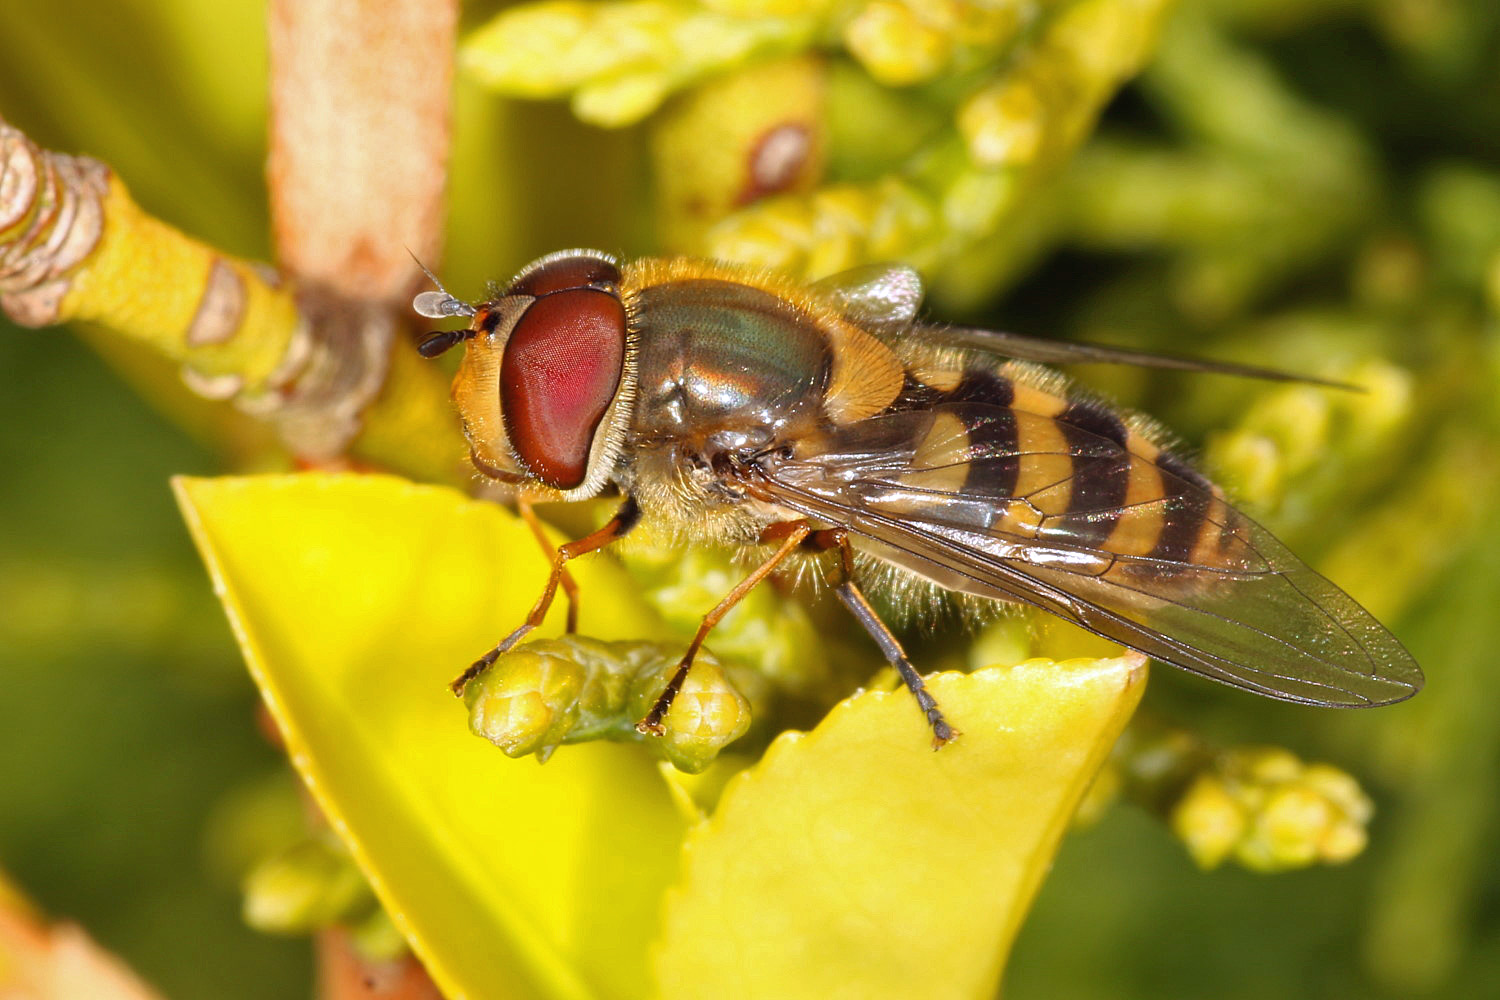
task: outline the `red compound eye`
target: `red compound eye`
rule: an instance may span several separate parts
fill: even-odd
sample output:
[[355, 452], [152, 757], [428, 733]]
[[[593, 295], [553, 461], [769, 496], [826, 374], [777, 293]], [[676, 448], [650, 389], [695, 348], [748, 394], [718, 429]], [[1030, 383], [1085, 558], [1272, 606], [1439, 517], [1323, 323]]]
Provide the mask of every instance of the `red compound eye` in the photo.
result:
[[622, 375], [626, 332], [625, 309], [614, 294], [585, 288], [551, 293], [533, 303], [514, 326], [505, 348], [500, 375], [501, 406], [510, 442], [528, 471], [542, 483], [560, 490], [575, 489], [585, 481], [593, 437], [619, 386]]
[[617, 284], [620, 277], [618, 269], [612, 262], [597, 256], [578, 254], [559, 258], [535, 265], [511, 285], [508, 294], [540, 297], [560, 291]]

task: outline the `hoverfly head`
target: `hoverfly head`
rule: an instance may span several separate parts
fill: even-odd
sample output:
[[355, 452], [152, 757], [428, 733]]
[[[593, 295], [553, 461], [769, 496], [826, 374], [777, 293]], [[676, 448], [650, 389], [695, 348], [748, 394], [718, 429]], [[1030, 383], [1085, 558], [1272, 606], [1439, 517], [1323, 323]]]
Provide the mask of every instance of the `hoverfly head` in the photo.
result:
[[[462, 341], [469, 342], [454, 387], [454, 397], [463, 418], [476, 468], [490, 477], [513, 483], [535, 483], [566, 500], [590, 498], [602, 488], [619, 454], [633, 387], [633, 361], [626, 315], [619, 288], [620, 270], [612, 257], [593, 250], [568, 250], [546, 256], [525, 267], [499, 297], [451, 315], [472, 315], [470, 329], [431, 334], [418, 349], [430, 358]], [[439, 290], [415, 305], [438, 311], [466, 306]]]

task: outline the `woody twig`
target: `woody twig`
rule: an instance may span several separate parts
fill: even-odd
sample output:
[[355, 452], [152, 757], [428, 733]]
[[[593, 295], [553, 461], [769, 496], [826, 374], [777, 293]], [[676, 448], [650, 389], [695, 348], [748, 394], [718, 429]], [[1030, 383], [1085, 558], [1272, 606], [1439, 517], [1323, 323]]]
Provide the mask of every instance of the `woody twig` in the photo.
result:
[[[123, 181], [99, 160], [42, 149], [22, 132], [0, 120], [0, 307], [18, 324], [39, 327], [75, 322], [96, 323], [118, 337], [138, 342], [180, 364], [186, 384], [205, 398], [228, 401], [274, 425], [293, 454], [309, 464], [329, 464], [351, 458], [426, 479], [453, 480], [462, 476], [450, 442], [458, 440], [441, 374], [410, 356], [403, 331], [401, 301], [414, 275], [376, 264], [377, 277], [356, 285], [330, 280], [337, 267], [308, 265], [315, 253], [287, 249], [308, 242], [286, 235], [289, 224], [278, 224], [287, 271], [227, 256], [147, 214], [132, 199]], [[438, 240], [438, 220], [431, 208], [422, 208], [409, 241], [429, 250]], [[424, 204], [441, 196], [445, 137], [427, 157], [439, 161]], [[367, 256], [406, 257], [402, 239], [392, 235], [390, 247], [369, 251], [373, 237], [362, 233]], [[322, 245], [335, 242], [325, 231]]]

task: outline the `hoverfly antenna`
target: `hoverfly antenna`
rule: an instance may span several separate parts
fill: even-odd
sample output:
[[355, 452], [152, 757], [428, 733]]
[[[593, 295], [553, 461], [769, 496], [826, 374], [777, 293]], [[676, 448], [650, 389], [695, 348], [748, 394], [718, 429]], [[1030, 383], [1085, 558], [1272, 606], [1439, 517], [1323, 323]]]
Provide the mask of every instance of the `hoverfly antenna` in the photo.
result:
[[414, 311], [425, 318], [440, 319], [458, 316], [471, 317], [477, 312], [473, 306], [456, 298], [444, 290], [427, 290], [415, 296], [412, 304]]
[[435, 331], [426, 335], [418, 345], [418, 352], [425, 358], [436, 358], [454, 346], [473, 337], [476, 333], [471, 329], [460, 329], [447, 331]]
[[418, 293], [413, 300], [413, 309], [421, 316], [433, 319], [440, 319], [458, 316], [473, 317], [477, 311], [473, 305], [458, 299], [450, 293], [446, 289], [434, 274], [408, 248], [408, 252], [417, 265], [438, 289]]

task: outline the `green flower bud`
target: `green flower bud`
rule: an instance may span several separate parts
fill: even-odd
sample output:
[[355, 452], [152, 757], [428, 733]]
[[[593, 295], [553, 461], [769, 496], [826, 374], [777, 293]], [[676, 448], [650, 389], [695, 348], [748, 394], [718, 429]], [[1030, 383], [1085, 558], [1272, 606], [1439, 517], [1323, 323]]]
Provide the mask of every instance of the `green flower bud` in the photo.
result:
[[945, 72], [960, 72], [993, 59], [1036, 16], [1039, 4], [1027, 0], [980, 0], [871, 0], [854, 9], [841, 28], [845, 46], [876, 80], [894, 87], [930, 80]]
[[604, 127], [620, 127], [637, 122], [658, 108], [672, 90], [672, 82], [666, 74], [657, 72], [626, 73], [579, 86], [571, 101], [572, 112], [582, 121]]
[[1024, 166], [1034, 162], [1041, 155], [1047, 134], [1045, 125], [1047, 109], [1034, 81], [1024, 78], [981, 90], [964, 103], [959, 112], [958, 125], [974, 163], [987, 167]]
[[1136, 72], [1151, 49], [1166, 3], [1127, 4], [1114, 0], [1082, 0], [1068, 7], [1049, 24], [1036, 44], [1017, 59], [1015, 66], [968, 98], [959, 112], [958, 123], [972, 161], [980, 167], [1025, 166], [1074, 147], [1088, 131], [1104, 102], [1125, 79]]
[[[751, 723], [750, 703], [735, 687], [716, 658], [706, 650], [700, 650], [685, 682], [662, 721], [662, 737], [649, 737], [672, 766], [689, 773], [698, 773], [708, 767], [723, 748], [745, 734]], [[660, 650], [644, 663], [633, 679], [628, 704], [632, 718], [642, 718], [649, 712], [677, 668], [680, 655]]]
[[1035, 645], [1030, 617], [1020, 614], [1007, 614], [982, 628], [968, 646], [967, 665], [971, 671], [998, 665], [1012, 665], [1032, 657]]
[[952, 54], [953, 38], [937, 26], [925, 23], [911, 4], [894, 0], [873, 0], [861, 8], [844, 27], [843, 36], [846, 47], [862, 63], [875, 79], [890, 86], [901, 86], [929, 79], [942, 70]]
[[[1392, 453], [1415, 419], [1415, 384], [1410, 373], [1380, 358], [1370, 358], [1355, 366], [1328, 373], [1362, 388], [1361, 392], [1340, 392], [1309, 385], [1291, 385], [1261, 390], [1234, 428], [1211, 436], [1206, 450], [1207, 464], [1244, 501], [1261, 510], [1280, 514], [1282, 529], [1316, 524], [1331, 505], [1347, 506], [1361, 479], [1370, 480], [1378, 457]], [[1307, 328], [1309, 337], [1316, 337], [1321, 328], [1331, 333], [1332, 319], [1321, 324], [1312, 316], [1293, 325]]]
[[548, 752], [562, 742], [577, 721], [579, 713], [578, 701], [586, 680], [586, 668], [570, 657], [572, 650], [549, 647], [544, 641], [525, 644], [500, 657], [491, 669], [469, 684], [465, 691], [465, 702], [469, 709], [471, 731], [495, 744], [511, 757]]
[[920, 264], [933, 252], [929, 245], [937, 233], [938, 206], [915, 185], [898, 177], [887, 177], [870, 184], [839, 184], [822, 188], [805, 197], [785, 196], [771, 199], [730, 216], [711, 229], [707, 237], [708, 253], [717, 258], [773, 267], [817, 278], [875, 260], [902, 259]]
[[664, 720], [662, 737], [644, 736], [635, 729], [636, 723], [646, 716], [676, 670], [685, 646], [648, 642], [605, 642], [580, 635], [530, 641], [500, 656], [489, 670], [472, 681], [465, 692], [472, 732], [492, 741], [512, 758], [533, 754], [544, 762], [559, 745], [599, 739], [646, 743], [682, 770], [699, 771], [711, 763], [718, 751], [748, 731], [752, 706], [710, 651], [700, 650], [687, 679]]
[[1227, 858], [1244, 837], [1247, 821], [1241, 806], [1221, 781], [1206, 775], [1198, 779], [1171, 814], [1170, 825], [1172, 831], [1187, 847], [1194, 860], [1202, 869], [1215, 868]]
[[[971, 93], [957, 110], [957, 128], [938, 133], [902, 167], [872, 182], [834, 184], [802, 197], [773, 199], [730, 216], [708, 232], [706, 249], [710, 256], [784, 269], [815, 278], [872, 261], [902, 259], [927, 272], [940, 284], [944, 268], [967, 266], [977, 246], [996, 243], [996, 231], [1017, 213], [1029, 192], [1085, 138], [1105, 102], [1144, 59], [1166, 7], [1164, 0], [1130, 4], [1119, 0], [1079, 0], [1060, 13], [993, 78]], [[1008, 40], [1015, 24], [1000, 15], [966, 35], [969, 5], [879, 0], [861, 7], [849, 22], [849, 43], [857, 56], [897, 77], [921, 77], [957, 49], [952, 38], [981, 39], [978, 48]]]
[[249, 926], [266, 933], [291, 935], [303, 934], [362, 915], [376, 904], [368, 884], [345, 850], [330, 837], [315, 837], [301, 842], [263, 861], [251, 871], [243, 886], [242, 914]]
[[1306, 765], [1288, 751], [1277, 748], [1243, 748], [1220, 755], [1212, 769], [1198, 775], [1170, 813], [1170, 826], [1202, 868], [1215, 867], [1230, 857], [1253, 871], [1272, 872], [1318, 864], [1340, 864], [1362, 852], [1373, 807], [1352, 777], [1326, 764]]
[[359, 955], [368, 961], [379, 962], [390, 962], [401, 958], [409, 953], [409, 945], [384, 908], [377, 907], [368, 917], [350, 927], [350, 942]]
[[468, 37], [461, 51], [462, 67], [482, 84], [508, 96], [531, 98], [561, 97], [573, 93], [573, 110], [583, 120], [610, 128], [631, 124], [653, 112], [670, 93], [707, 77], [765, 57], [799, 51], [809, 45], [819, 22], [814, 11], [793, 10], [788, 16], [731, 16], [682, 0], [625, 0], [603, 3], [549, 0], [505, 10]]

